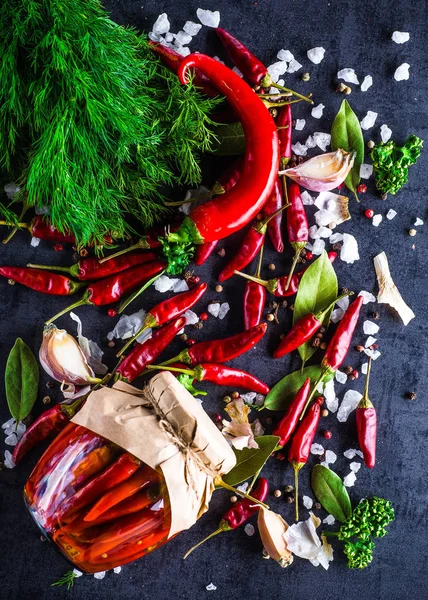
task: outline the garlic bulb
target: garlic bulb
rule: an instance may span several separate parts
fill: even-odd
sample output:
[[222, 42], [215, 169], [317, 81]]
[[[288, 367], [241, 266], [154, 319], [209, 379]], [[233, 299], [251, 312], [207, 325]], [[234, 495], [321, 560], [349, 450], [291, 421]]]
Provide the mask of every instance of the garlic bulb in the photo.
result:
[[280, 515], [261, 506], [258, 516], [258, 528], [265, 551], [270, 557], [275, 560], [284, 568], [292, 564], [293, 560], [293, 554], [288, 550], [284, 535], [288, 528], [288, 525]]
[[312, 191], [319, 191], [317, 192], [329, 191], [337, 187], [344, 181], [352, 168], [354, 161], [354, 153], [350, 152], [348, 153], [340, 149], [336, 150], [338, 151], [323, 154], [315, 157], [295, 167], [280, 171], [278, 175], [285, 175], [306, 189]]
[[62, 383], [68, 384], [83, 385], [99, 383], [101, 380], [95, 377], [94, 373], [88, 364], [82, 350], [76, 341], [66, 330], [59, 329], [52, 324], [44, 328], [42, 344], [39, 351], [39, 356], [40, 362], [45, 371], [53, 378]]

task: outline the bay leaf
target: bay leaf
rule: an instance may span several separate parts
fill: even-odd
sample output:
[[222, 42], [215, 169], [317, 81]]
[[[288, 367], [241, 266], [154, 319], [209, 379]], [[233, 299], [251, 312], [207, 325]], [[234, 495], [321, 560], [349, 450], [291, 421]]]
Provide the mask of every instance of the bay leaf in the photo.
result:
[[251, 448], [245, 448], [242, 450], [234, 450], [237, 459], [237, 463], [229, 473], [222, 477], [223, 481], [231, 486], [235, 486], [253, 476], [260, 471], [276, 447], [279, 439], [278, 436], [267, 435], [254, 438], [259, 446], [259, 449]]
[[340, 148], [348, 152], [353, 151], [355, 155], [353, 167], [345, 180], [345, 184], [351, 192], [357, 195], [356, 189], [361, 180], [360, 175], [360, 167], [364, 160], [364, 140], [359, 120], [351, 108], [347, 100], [343, 100], [340, 109], [335, 118], [332, 125], [331, 136], [331, 146], [332, 150], [336, 150]]
[[351, 516], [352, 512], [352, 508], [348, 492], [341, 478], [332, 470], [322, 465], [317, 465], [312, 469], [311, 480], [311, 485], [317, 499], [324, 509], [336, 519], [341, 522], [347, 521]]
[[[301, 318], [309, 313], [316, 313], [326, 308], [337, 298], [338, 292], [338, 283], [336, 274], [325, 250], [322, 255], [308, 267], [301, 279], [295, 301], [293, 315], [293, 325]], [[312, 345], [312, 340], [309, 340], [298, 348], [299, 354], [304, 364], [316, 352], [317, 348]], [[332, 312], [334, 307], [332, 307], [321, 322], [326, 329], [329, 324]]]
[[6, 365], [5, 376], [5, 381], [6, 397], [11, 415], [19, 422], [29, 415], [37, 398], [39, 381], [39, 368], [34, 354], [21, 338], [17, 338], [14, 345], [9, 354]]
[[221, 156], [234, 156], [242, 154], [245, 152], [245, 137], [241, 122], [239, 122], [224, 124], [215, 127], [214, 132], [216, 139], [212, 143], [212, 147], [211, 152]]
[[[313, 365], [293, 372], [287, 375], [271, 388], [270, 392], [266, 396], [263, 408], [274, 411], [285, 410], [307, 378], [309, 377], [313, 385], [317, 381], [321, 374], [321, 365]], [[335, 374], [327, 374], [324, 380], [325, 383], [333, 378]]]

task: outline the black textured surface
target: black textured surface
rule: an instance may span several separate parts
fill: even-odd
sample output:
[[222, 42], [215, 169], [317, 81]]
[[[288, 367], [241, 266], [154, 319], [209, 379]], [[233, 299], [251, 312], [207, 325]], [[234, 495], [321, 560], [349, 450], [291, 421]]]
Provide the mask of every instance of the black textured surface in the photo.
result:
[[[361, 259], [353, 265], [335, 262], [340, 285], [353, 289], [377, 290], [371, 257], [385, 249], [395, 282], [417, 315], [407, 328], [386, 305], [379, 306], [381, 328], [378, 337], [382, 356], [373, 366], [371, 397], [377, 406], [379, 422], [378, 462], [373, 472], [362, 467], [350, 492], [353, 503], [372, 493], [393, 500], [397, 516], [386, 539], [377, 541], [373, 565], [361, 572], [348, 571], [339, 543], [335, 545], [335, 560], [327, 572], [299, 559], [284, 572], [274, 562], [262, 560], [259, 534], [249, 537], [241, 530], [217, 536], [183, 562], [181, 556], [193, 544], [215, 528], [228, 501], [226, 493], [215, 493], [210, 511], [193, 528], [148, 557], [124, 568], [119, 576], [109, 573], [103, 581], [82, 576], [70, 592], [49, 586], [70, 567], [48, 542], [41, 543], [38, 531], [24, 507], [21, 494], [25, 480], [41, 452], [39, 448], [14, 471], [2, 471], [0, 505], [2, 544], [0, 567], [1, 595], [8, 600], [58, 598], [192, 599], [209, 597], [252, 600], [269, 598], [402, 600], [426, 595], [427, 525], [426, 455], [428, 450], [425, 399], [426, 387], [427, 237], [423, 226], [414, 239], [406, 234], [417, 216], [426, 219], [425, 180], [428, 164], [426, 152], [411, 172], [409, 185], [398, 195], [382, 203], [373, 192], [361, 197], [361, 205], [351, 201], [352, 220], [338, 229], [357, 236]], [[380, 113], [375, 128], [364, 135], [378, 140], [380, 124], [387, 122], [399, 142], [412, 132], [423, 138], [427, 135], [427, 65], [426, 41], [427, 3], [423, 0], [384, 0], [297, 2], [219, 0], [204, 7], [221, 10], [221, 23], [270, 65], [279, 49], [288, 47], [305, 67], [299, 73], [286, 76], [286, 85], [314, 92], [315, 102], [325, 104], [323, 119], [314, 121], [307, 106], [297, 105], [294, 116], [306, 119], [306, 128], [294, 138], [303, 142], [312, 131], [328, 131], [342, 98], [334, 93], [336, 70], [352, 66], [361, 78], [371, 73], [375, 84], [366, 94], [355, 88], [349, 100], [361, 119], [369, 109]], [[18, 285], [10, 287], [0, 279], [1, 374], [12, 343], [20, 335], [37, 353], [44, 320], [67, 304], [67, 299], [46, 298]], [[129, 0], [107, 0], [115, 21], [148, 30], [160, 12], [167, 11], [174, 33], [189, 19], [196, 21], [197, 0], [185, 0], [177, 3]], [[231, 311], [222, 323], [212, 318], [193, 337], [198, 340], [229, 335], [242, 329], [241, 300], [244, 282], [234, 279], [225, 283], [222, 295], [214, 293], [215, 277], [224, 261], [215, 255], [197, 272], [211, 287], [198, 309], [203, 310], [210, 299], [218, 298], [231, 303]], [[290, 320], [290, 312], [284, 310], [280, 315], [281, 325], [269, 325], [269, 332], [255, 350], [234, 361], [234, 366], [247, 368], [271, 384], [300, 364], [296, 358], [276, 361], [269, 358], [280, 333]], [[56, 254], [48, 243], [30, 248], [28, 234], [21, 233], [0, 252], [1, 264], [50, 263], [71, 264], [71, 250]], [[321, 425], [332, 429], [333, 439], [327, 443], [320, 434], [316, 439], [339, 454], [334, 469], [343, 477], [350, 469], [342, 451], [357, 446], [354, 415], [343, 425], [332, 414]], [[112, 351], [105, 346], [106, 336], [115, 321], [106, 317], [106, 311], [84, 306], [78, 312], [84, 323], [84, 334], [102, 343], [112, 364]], [[292, 472], [286, 464], [272, 459], [265, 470], [273, 490], [291, 482]], [[224, 56], [213, 32], [204, 27], [190, 47]], [[361, 214], [367, 206], [384, 215], [391, 206], [398, 211], [397, 217], [375, 229]], [[266, 263], [275, 262], [278, 274], [286, 273], [291, 255], [288, 248], [282, 257], [267, 251]], [[222, 391], [212, 389], [203, 404], [210, 414], [220, 411]], [[307, 61], [306, 50], [318, 45], [326, 47], [325, 59], [318, 67]], [[397, 83], [392, 78], [396, 66], [406, 61], [411, 65], [410, 81]], [[271, 495], [268, 503], [292, 523], [293, 508]], [[389, 38], [395, 29], [411, 32], [410, 43], [396, 46]], [[301, 492], [312, 495], [308, 482], [315, 456], [301, 473]], [[42, 412], [47, 378], [43, 376], [34, 415]], [[153, 291], [145, 296], [144, 305], [150, 307], [162, 297]], [[346, 362], [359, 368], [362, 356], [352, 350]], [[239, 234], [223, 244], [229, 254], [236, 247]], [[74, 324], [66, 315], [58, 324], [74, 332]], [[298, 76], [306, 69], [311, 73], [311, 81], [304, 85]], [[1, 423], [9, 417], [2, 393]], [[363, 391], [362, 378], [345, 387]], [[404, 398], [406, 391], [417, 391], [417, 399], [412, 402]], [[362, 321], [378, 306], [370, 305], [364, 307]], [[364, 340], [360, 323], [355, 343]], [[205, 591], [211, 581], [217, 586], [217, 591]], [[50, 395], [59, 400], [58, 385]], [[336, 384], [340, 400], [345, 388]]]

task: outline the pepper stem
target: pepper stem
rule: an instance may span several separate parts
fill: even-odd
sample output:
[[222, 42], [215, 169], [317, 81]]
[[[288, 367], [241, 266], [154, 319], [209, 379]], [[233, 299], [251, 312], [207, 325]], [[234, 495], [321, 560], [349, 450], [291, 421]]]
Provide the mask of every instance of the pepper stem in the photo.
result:
[[264, 243], [261, 247], [259, 254], [256, 272], [255, 273], [255, 277], [260, 278], [260, 274], [262, 263], [264, 251]]
[[256, 499], [250, 495], [229, 485], [223, 481], [221, 477], [216, 477], [214, 481], [215, 485], [223, 488], [234, 493], [234, 494], [241, 495], [255, 504], [263, 507], [269, 510], [269, 506], [259, 500]]
[[231, 530], [230, 526], [225, 521], [221, 524], [220, 524], [219, 528], [207, 536], [198, 543], [192, 547], [187, 551], [183, 557], [183, 561], [184, 560], [197, 548], [205, 542], [220, 533], [224, 531], [228, 531]]
[[286, 292], [289, 288], [294, 271], [300, 257], [301, 251], [303, 250], [303, 246], [298, 246], [295, 251], [295, 253], [291, 267], [291, 268], [287, 277], [287, 279], [284, 291]]
[[71, 274], [71, 267], [57, 266], [48, 265], [44, 265], [28, 263], [26, 266], [30, 268], [34, 268], [38, 269], [64, 273]]
[[264, 233], [266, 230], [268, 223], [275, 217], [284, 210], [288, 206], [284, 205], [278, 209], [264, 219], [253, 226], [255, 230], [259, 232], [260, 233]]
[[140, 289], [133, 293], [122, 301], [117, 312], [120, 314], [143, 292], [153, 283], [161, 276], [165, 273], [166, 269], [165, 269], [156, 275], [144, 284]]
[[329, 372], [329, 368], [325, 367], [317, 381], [316, 381], [307, 401], [300, 416], [299, 420], [301, 421], [303, 418], [307, 409], [315, 394], [319, 385], [322, 383]]
[[299, 485], [299, 473], [301, 466], [293, 461], [292, 464], [293, 469], [294, 473], [294, 477], [295, 497], [295, 521], [298, 522], [299, 520], [299, 507], [298, 503]]
[[234, 273], [244, 278], [259, 284], [267, 288], [268, 286], [268, 281], [261, 279], [261, 278], [249, 275], [240, 271], [235, 270]]
[[171, 202], [164, 202], [164, 205], [170, 207], [178, 206], [182, 206], [183, 204], [194, 203], [199, 202], [197, 201], [203, 200], [212, 196], [214, 192], [212, 190], [200, 196], [186, 200], [177, 201]]
[[46, 320], [45, 325], [48, 325], [63, 315], [74, 309], [84, 305], [91, 304], [91, 303], [88, 298], [88, 294], [85, 294], [80, 300], [70, 305], [66, 308], [59, 312], [47, 321]]
[[176, 367], [170, 367], [162, 365], [149, 365], [148, 364], [147, 369], [152, 370], [165, 370], [182, 373], [188, 375], [196, 377], [195, 375], [195, 371], [193, 370], [189, 370]]
[[136, 334], [129, 339], [116, 355], [117, 358], [120, 358], [134, 342], [144, 331], [150, 327], [150, 325], [145, 322], [143, 326], [138, 330]]
[[286, 92], [290, 92], [295, 96], [300, 99], [308, 102], [311, 104], [315, 103], [311, 99], [290, 89], [280, 85], [272, 81], [271, 86], [277, 89], [282, 90]]
[[100, 264], [104, 263], [112, 259], [116, 258], [134, 250], [141, 249], [149, 249], [150, 247], [145, 236], [143, 236], [137, 243], [129, 247], [119, 251], [113, 254], [103, 258], [99, 262]]
[[[5, 245], [11, 240], [18, 230], [21, 224], [22, 223], [19, 223], [13, 227], [12, 231], [9, 234], [2, 242]], [[19, 222], [24, 217], [29, 208], [26, 202], [23, 202], [23, 205], [22, 210], [19, 216]], [[29, 229], [30, 231], [30, 227], [29, 225]]]
[[342, 294], [338, 297], [324, 309], [315, 315], [318, 320], [321, 321], [324, 319], [325, 315], [329, 312], [331, 308], [333, 308], [336, 303], [341, 299], [348, 296], [351, 296], [355, 293], [351, 291]]

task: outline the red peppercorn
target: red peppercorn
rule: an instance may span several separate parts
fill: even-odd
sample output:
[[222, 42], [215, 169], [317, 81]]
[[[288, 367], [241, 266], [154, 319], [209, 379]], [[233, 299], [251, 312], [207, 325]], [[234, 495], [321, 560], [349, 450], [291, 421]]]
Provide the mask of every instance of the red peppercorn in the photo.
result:
[[309, 251], [307, 251], [305, 257], [306, 260], [312, 260], [313, 258], [313, 253]]
[[276, 454], [276, 459], [280, 461], [282, 461], [286, 459], [286, 457], [284, 453], [279, 452], [277, 453]]
[[324, 402], [324, 397], [322, 396], [320, 396], [316, 398], [315, 402], [321, 406]]
[[359, 374], [357, 370], [353, 370], [351, 374], [356, 380], [359, 376]]
[[186, 340], [186, 344], [189, 346], [193, 346], [196, 342], [196, 340], [191, 338], [190, 338]]
[[217, 422], [221, 422], [222, 420], [222, 415], [218, 413], [214, 415], [214, 420]]
[[365, 214], [366, 218], [371, 219], [374, 215], [374, 210], [372, 209], [367, 209], [364, 214]]
[[208, 313], [206, 312], [204, 312], [199, 315], [199, 319], [202, 321], [207, 321], [209, 317]]
[[328, 430], [325, 430], [323, 433], [324, 438], [327, 439], [331, 439], [332, 437], [332, 432]]
[[54, 244], [53, 247], [54, 251], [59, 252], [63, 250], [63, 246], [61, 244], [57, 243], [58, 244]]
[[109, 317], [115, 317], [117, 315], [117, 311], [115, 309], [111, 308], [109, 309], [108, 309], [107, 313]]
[[361, 193], [362, 194], [367, 192], [367, 185], [363, 183], [362, 183], [358, 185], [357, 189], [357, 193]]

